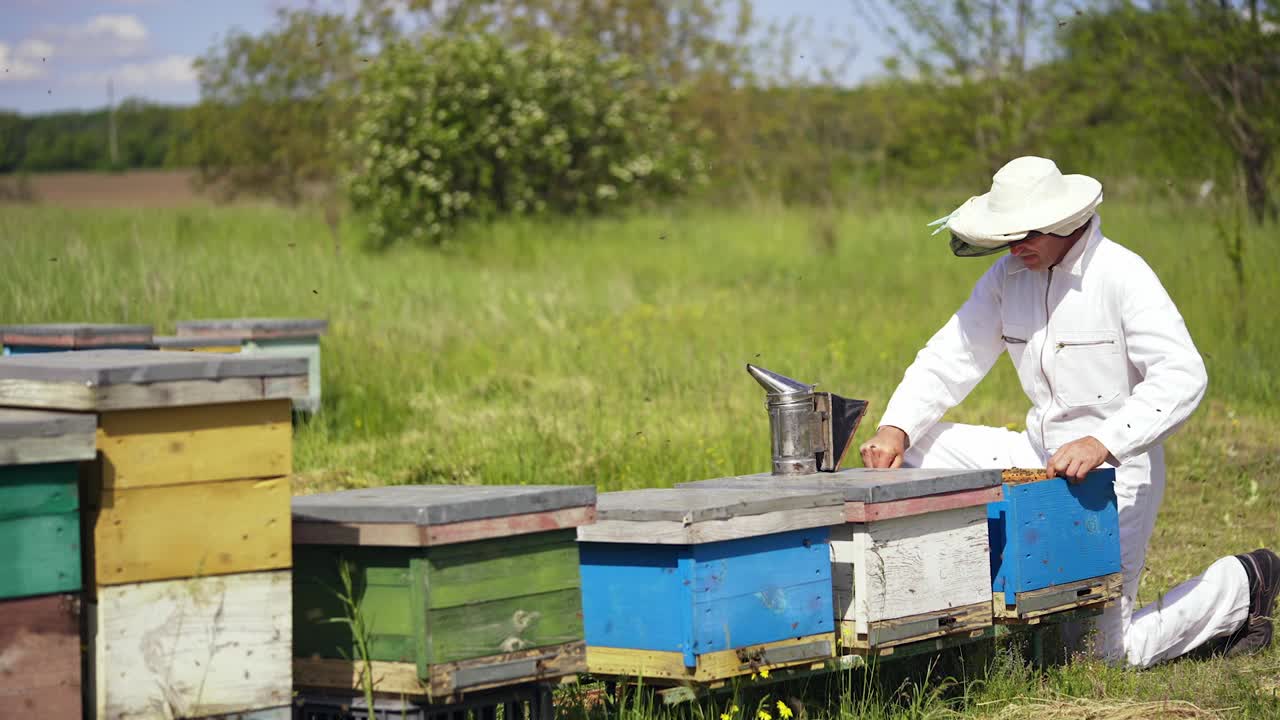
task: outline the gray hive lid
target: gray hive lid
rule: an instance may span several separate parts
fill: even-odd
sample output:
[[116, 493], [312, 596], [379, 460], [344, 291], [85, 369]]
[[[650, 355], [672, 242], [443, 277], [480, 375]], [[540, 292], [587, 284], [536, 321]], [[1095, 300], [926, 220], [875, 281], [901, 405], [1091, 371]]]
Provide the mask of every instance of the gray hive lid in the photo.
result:
[[323, 319], [303, 318], [234, 318], [222, 319], [183, 321], [176, 323], [176, 332], [179, 337], [219, 337], [245, 339], [312, 338], [325, 334], [328, 328], [328, 321]]
[[648, 489], [606, 493], [598, 496], [596, 524], [579, 528], [579, 541], [679, 544], [691, 544], [764, 535], [794, 530], [835, 525], [843, 522], [843, 498], [838, 492], [796, 488], [743, 489], [733, 488], [698, 488], [694, 489]]
[[1002, 482], [1000, 469], [931, 469], [909, 468], [885, 469], [853, 468], [833, 473], [815, 473], [810, 475], [781, 477], [766, 473], [706, 480], [678, 485], [681, 489], [704, 488], [770, 488], [781, 487], [831, 491], [841, 493], [845, 502], [881, 503], [947, 493], [1000, 486]]
[[595, 487], [587, 485], [457, 486], [432, 485], [399, 485], [299, 496], [292, 499], [292, 513], [294, 522], [360, 524], [396, 523], [416, 525], [422, 527], [537, 513], [570, 508], [593, 506], [596, 501]]
[[59, 347], [71, 349], [128, 345], [149, 345], [152, 341], [153, 327], [149, 325], [73, 323], [12, 325], [0, 327], [0, 344], [15, 346], [25, 345], [48, 347]]
[[96, 456], [96, 417], [91, 414], [68, 413], [6, 408], [0, 408], [0, 466], [21, 464], [91, 460]]
[[113, 349], [14, 355], [0, 358], [0, 406], [84, 410], [142, 408], [288, 398], [306, 386], [307, 362], [305, 358], [213, 353], [181, 353], [152, 350], [117, 350]]

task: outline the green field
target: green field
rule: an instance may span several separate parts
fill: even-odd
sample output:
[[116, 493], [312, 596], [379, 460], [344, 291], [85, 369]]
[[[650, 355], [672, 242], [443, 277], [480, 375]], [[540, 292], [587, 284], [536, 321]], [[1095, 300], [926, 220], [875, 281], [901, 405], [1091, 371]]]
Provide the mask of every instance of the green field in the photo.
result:
[[[507, 223], [471, 232], [439, 250], [397, 249], [377, 256], [357, 251], [358, 227], [344, 227], [341, 256], [320, 214], [255, 207], [145, 211], [0, 207], [0, 317], [5, 322], [148, 322], [165, 335], [179, 319], [270, 315], [328, 317], [332, 328], [323, 341], [324, 411], [297, 431], [295, 493], [393, 483], [591, 483], [606, 491], [768, 470], [769, 444], [763, 393], [743, 369], [748, 361], [873, 404], [856, 442], [867, 438], [902, 372], [918, 349], [965, 297], [991, 259], [957, 259], [923, 226], [948, 208], [869, 208], [830, 215], [779, 209], [683, 209], [613, 220]], [[1280, 544], [1280, 315], [1280, 238], [1275, 229], [1244, 229], [1243, 287], [1233, 270], [1221, 232], [1206, 210], [1170, 206], [1132, 207], [1114, 199], [1102, 206], [1104, 232], [1149, 260], [1178, 304], [1209, 367], [1210, 389], [1199, 411], [1169, 445], [1169, 483], [1139, 602], [1145, 603], [1225, 554]], [[1280, 651], [1240, 661], [1179, 662], [1150, 671], [1130, 673], [1081, 662], [1039, 676], [1009, 662], [968, 670], [970, 681], [930, 695], [930, 686], [900, 694], [891, 682], [882, 693], [893, 705], [859, 704], [857, 691], [815, 707], [824, 690], [806, 692], [810, 717], [947, 716], [1040, 717], [1280, 717]], [[1027, 404], [1005, 360], [948, 420], [1020, 426]], [[1186, 701], [1163, 711], [1133, 702]], [[736, 717], [752, 717], [757, 707], [744, 701]], [[709, 705], [699, 711], [709, 719], [726, 710]], [[858, 673], [843, 681], [862, 688]]]

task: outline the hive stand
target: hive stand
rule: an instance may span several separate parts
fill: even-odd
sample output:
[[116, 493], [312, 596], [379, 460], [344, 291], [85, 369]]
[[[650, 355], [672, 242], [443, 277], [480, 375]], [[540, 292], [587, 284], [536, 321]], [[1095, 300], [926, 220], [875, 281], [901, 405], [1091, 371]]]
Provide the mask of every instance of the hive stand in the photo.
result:
[[299, 359], [254, 358], [136, 350], [93, 350], [0, 357], [0, 405], [79, 411], [96, 420], [96, 459], [79, 465], [88, 660], [87, 717], [105, 719], [162, 716], [200, 717], [251, 713], [262, 718], [288, 711], [291, 683], [289, 659], [291, 646], [289, 509], [292, 438], [289, 397], [306, 387], [305, 362]]
[[770, 491], [779, 487], [838, 492], [844, 501], [842, 522], [831, 529], [831, 557], [836, 616], [842, 653], [887, 654], [890, 648], [944, 636], [979, 637], [991, 626], [987, 505], [1002, 496], [999, 470], [857, 469], [784, 478], [767, 474], [714, 479], [684, 484], [680, 488], [729, 487]]
[[0, 408], [0, 643], [0, 710], [53, 720], [79, 720], [82, 716], [82, 685], [80, 623], [82, 596], [79, 493], [77, 487], [77, 463], [94, 458], [95, 421], [92, 415]]
[[294, 702], [294, 720], [463, 720], [472, 712], [476, 720], [498, 720], [500, 712], [503, 720], [554, 720], [552, 683], [525, 683], [491, 690], [468, 693], [466, 699], [447, 705], [425, 703], [406, 697], [375, 696], [371, 714], [366, 698], [361, 694], [301, 690]]
[[[594, 486], [531, 486], [395, 486], [303, 496], [293, 499], [295, 558], [295, 683], [301, 688], [362, 691], [367, 660], [374, 692], [386, 697], [403, 695], [434, 707], [462, 702], [478, 691], [517, 686], [576, 675], [585, 670], [581, 588], [574, 528], [595, 521]], [[342, 620], [346, 618], [363, 624], [363, 632]]]
[[176, 323], [176, 337], [193, 339], [235, 341], [241, 343], [241, 353], [285, 357], [304, 357], [308, 364], [308, 389], [306, 393], [293, 398], [294, 410], [302, 413], [313, 414], [319, 411], [321, 404], [321, 392], [320, 337], [328, 331], [328, 321], [321, 319], [281, 318], [240, 318], [184, 321]]
[[583, 582], [588, 670], [595, 675], [659, 685], [716, 685], [736, 677], [767, 669], [804, 665], [820, 667], [834, 652], [828, 528], [842, 519], [842, 501], [837, 493], [784, 490], [768, 491], [709, 488], [696, 490], [652, 489], [601, 494], [596, 525], [578, 528]]
[[1, 326], [0, 332], [1, 355], [10, 355], [94, 349], [146, 349], [152, 345], [153, 328], [149, 325], [59, 323]]
[[1004, 499], [988, 505], [988, 521], [991, 540], [991, 567], [994, 619], [999, 625], [1035, 624], [1054, 614], [1081, 609], [1101, 609], [1118, 600], [1122, 593], [1119, 522], [1114, 487], [1115, 469], [1103, 468], [1090, 472], [1081, 484], [1058, 477], [1051, 477], [1043, 470], [1008, 469], [1002, 472]]

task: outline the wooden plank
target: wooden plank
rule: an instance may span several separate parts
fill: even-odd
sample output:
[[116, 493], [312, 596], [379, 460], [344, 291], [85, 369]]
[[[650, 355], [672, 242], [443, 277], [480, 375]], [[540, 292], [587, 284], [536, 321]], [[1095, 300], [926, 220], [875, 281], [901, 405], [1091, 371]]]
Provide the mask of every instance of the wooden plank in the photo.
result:
[[[1120, 599], [1123, 592], [1123, 573], [1115, 573], [1104, 576], [1018, 593], [1014, 604], [1008, 605], [1005, 592], [993, 593], [992, 610], [995, 623], [1002, 624], [1036, 624], [1053, 615], [1076, 610], [1106, 606]], [[1059, 602], [1047, 607], [1035, 601], [1044, 598], [1060, 598], [1071, 598], [1065, 602]], [[1026, 609], [1030, 605], [1036, 609]]]
[[291, 565], [291, 546], [287, 512], [290, 498], [289, 478], [233, 480], [186, 485], [103, 491], [100, 508], [87, 508], [87, 527], [94, 528], [90, 540], [96, 585], [112, 585], [285, 568]]
[[585, 542], [655, 544], [668, 545], [690, 545], [748, 538], [802, 529], [832, 526], [843, 523], [843, 503], [826, 507], [780, 511], [686, 524], [675, 521], [606, 521], [598, 519], [595, 524], [578, 527], [578, 541]]
[[593, 485], [462, 486], [458, 485], [396, 485], [307, 495], [295, 498], [293, 502], [293, 519], [305, 522], [331, 522], [353, 524], [411, 524], [423, 526], [452, 524], [476, 520], [515, 517], [561, 509], [595, 505], [596, 491]]
[[[558, 646], [531, 649], [461, 662], [431, 666], [431, 677], [424, 681], [419, 678], [417, 667], [411, 663], [371, 662], [373, 691], [382, 694], [426, 698], [439, 703], [455, 702], [460, 691], [470, 692], [553, 679], [584, 672], [586, 668], [585, 644], [579, 641]], [[337, 688], [348, 690], [361, 690], [364, 664], [360, 661], [312, 658], [295, 658], [293, 662], [294, 683], [300, 687]], [[489, 683], [470, 684], [461, 690], [456, 684], [458, 673], [479, 668], [506, 664], [523, 664], [516, 667], [533, 668], [528, 674], [507, 676]]]
[[131, 385], [203, 380], [207, 381], [306, 375], [306, 360], [299, 358], [271, 357], [253, 357], [234, 354], [167, 353], [153, 350], [94, 350], [72, 353], [54, 353], [30, 356], [12, 356], [0, 358], [0, 378], [58, 383], [78, 383], [96, 386]]
[[200, 717], [289, 705], [292, 687], [291, 656], [290, 574], [288, 570], [126, 585], [100, 589], [97, 604], [90, 606], [94, 621], [89, 643], [93, 655], [94, 699], [98, 720], [118, 720], [147, 717]]
[[48, 381], [0, 378], [0, 404], [17, 407], [93, 411], [98, 411], [202, 405], [282, 398], [288, 399], [307, 390], [306, 375], [280, 377], [161, 382], [139, 385], [94, 386], [72, 381]]
[[81, 690], [82, 684], [80, 624], [81, 600], [76, 593], [0, 601], [0, 712], [7, 717], [36, 718], [54, 720], [79, 720], [82, 716]]
[[124, 489], [239, 479], [267, 478], [289, 475], [292, 471], [292, 426], [289, 400], [279, 399], [236, 403], [108, 412], [99, 415], [98, 446], [101, 453], [101, 486], [105, 489]]
[[[9, 465], [60, 462], [92, 459], [95, 453], [94, 438], [96, 419], [92, 414], [65, 413], [9, 408], [0, 408], [0, 466]], [[0, 513], [5, 504], [0, 501]]]
[[758, 487], [748, 488], [700, 488], [678, 489], [655, 488], [604, 493], [597, 498], [597, 512], [599, 521], [662, 522], [674, 522], [686, 525], [776, 512], [830, 507], [842, 504], [843, 500], [839, 493], [827, 490], [809, 490], [775, 486], [764, 490]]
[[142, 346], [150, 344], [153, 333], [152, 325], [127, 324], [60, 323], [0, 326], [0, 345], [15, 346], [52, 347], [70, 349], [105, 347]]
[[1000, 474], [998, 470], [898, 468], [889, 469], [851, 468], [834, 472], [824, 472], [796, 477], [778, 477], [767, 473], [721, 478], [678, 484], [676, 488], [733, 488], [753, 490], [783, 488], [791, 488], [841, 492], [846, 502], [881, 503], [952, 492], [1000, 486]]
[[81, 568], [80, 513], [73, 511], [59, 514], [30, 516], [0, 521], [0, 589], [0, 598], [12, 598], [80, 590], [83, 584]]
[[[595, 506], [588, 506], [437, 525], [422, 526], [411, 523], [337, 523], [300, 521], [295, 518], [293, 525], [293, 544], [425, 547], [469, 542], [498, 537], [513, 537], [526, 534], [548, 532], [594, 523], [596, 518]], [[294, 498], [295, 508], [298, 498]]]
[[230, 319], [217, 319], [182, 321], [175, 323], [175, 331], [179, 337], [217, 338], [221, 337], [240, 338], [290, 338], [319, 337], [328, 331], [328, 321], [324, 319], [306, 318], [232, 318]]
[[850, 523], [833, 530], [832, 555], [837, 617], [858, 623], [860, 633], [867, 633], [867, 623], [916, 615], [984, 602], [990, 593], [991, 582], [986, 506], [973, 506], [940, 512], [867, 523]]
[[308, 393], [293, 398], [294, 411], [314, 413], [319, 411], [322, 399], [321, 349], [317, 337], [289, 338], [251, 339], [244, 343], [241, 352], [247, 355], [256, 355], [306, 358], [308, 370]]
[[865, 633], [852, 621], [842, 620], [839, 624], [838, 633], [842, 650], [857, 652], [908, 644], [939, 637], [971, 633], [992, 626], [992, 614], [986, 602], [980, 602], [970, 605], [953, 607], [948, 609], [871, 623]]
[[[834, 656], [835, 642], [833, 634], [826, 633], [819, 635], [805, 636], [756, 646], [720, 651], [699, 655], [696, 667], [690, 668], [685, 666], [682, 652], [676, 652], [588, 646], [586, 654], [587, 671], [596, 676], [608, 676], [624, 679], [644, 678], [705, 683], [753, 674], [762, 668], [772, 669], [807, 665], [822, 662]], [[784, 652], [793, 648], [805, 648], [804, 655], [780, 662], [769, 662], [770, 653]]]
[[845, 519], [850, 522], [870, 522], [987, 504], [991, 502], [997, 502], [1003, 498], [1003, 485], [994, 487], [974, 489], [872, 504], [857, 502], [846, 502], [845, 507]]
[[79, 510], [78, 469], [76, 463], [64, 462], [32, 465], [0, 467], [0, 520], [31, 516], [73, 512]]
[[434, 665], [578, 641], [584, 637], [581, 613], [581, 592], [576, 588], [432, 610], [428, 611], [426, 620], [429, 634], [429, 652], [424, 662]]
[[579, 552], [573, 529], [555, 532], [447, 546], [426, 554], [423, 559], [426, 583], [432, 589], [428, 607], [437, 609], [578, 588], [580, 584], [579, 573]]

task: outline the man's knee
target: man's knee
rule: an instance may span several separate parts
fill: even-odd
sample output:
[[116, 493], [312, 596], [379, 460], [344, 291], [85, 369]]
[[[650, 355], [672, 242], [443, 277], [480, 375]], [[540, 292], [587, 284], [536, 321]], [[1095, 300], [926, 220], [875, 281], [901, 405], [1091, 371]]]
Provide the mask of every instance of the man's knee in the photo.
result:
[[1017, 435], [1005, 429], [954, 423], [937, 423], [919, 438], [913, 438], [904, 456], [904, 466], [924, 468], [955, 468], [974, 469], [1007, 467], [1011, 466], [1009, 449], [1010, 435]]

